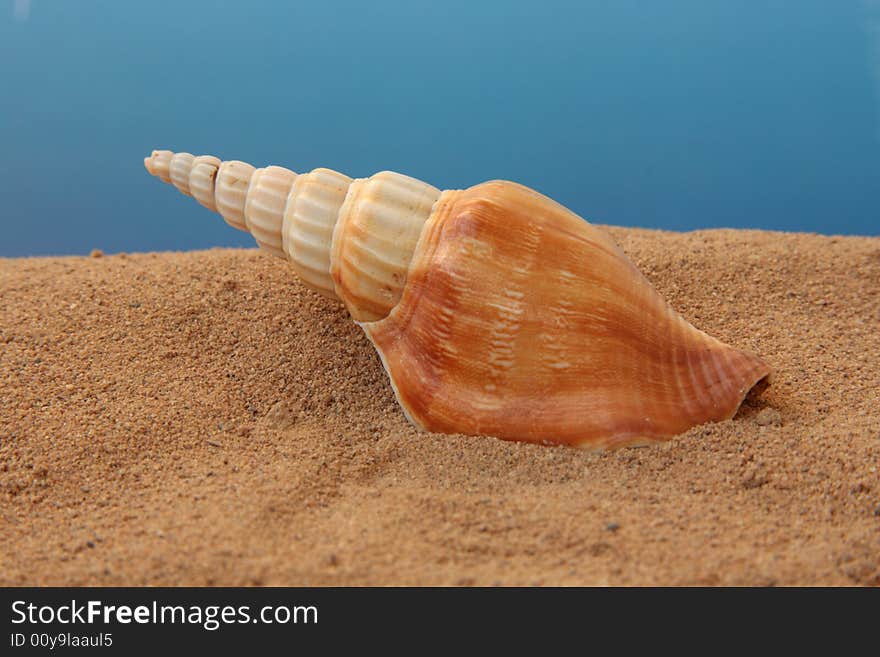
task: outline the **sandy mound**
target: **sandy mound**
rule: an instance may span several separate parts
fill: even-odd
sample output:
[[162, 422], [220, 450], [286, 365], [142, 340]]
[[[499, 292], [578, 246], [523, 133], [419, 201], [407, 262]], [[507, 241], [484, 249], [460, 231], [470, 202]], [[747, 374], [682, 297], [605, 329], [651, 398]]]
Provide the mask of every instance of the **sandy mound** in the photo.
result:
[[604, 454], [415, 432], [399, 410], [375, 352], [341, 307], [302, 288], [284, 263], [249, 250], [75, 258], [0, 260], [0, 584], [200, 585], [533, 584], [880, 584], [880, 239], [743, 231], [709, 231], [686, 234], [612, 228], [613, 235], [675, 308], [702, 330], [763, 356], [776, 370], [771, 387], [729, 422], [701, 427], [665, 444]]

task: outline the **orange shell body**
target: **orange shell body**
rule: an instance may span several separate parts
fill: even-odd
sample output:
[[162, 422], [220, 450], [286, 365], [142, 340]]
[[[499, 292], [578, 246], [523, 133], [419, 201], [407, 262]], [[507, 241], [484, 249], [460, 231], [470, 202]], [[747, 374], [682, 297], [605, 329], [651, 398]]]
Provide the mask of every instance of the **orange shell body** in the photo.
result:
[[696, 329], [673, 310], [606, 234], [554, 201], [524, 186], [504, 181], [490, 181], [462, 191], [443, 191], [419, 237], [400, 301], [384, 319], [361, 324], [379, 352], [398, 398], [409, 419], [423, 429], [437, 432], [493, 435], [505, 439], [603, 448], [665, 439], [701, 423], [731, 418], [749, 390], [770, 371], [758, 357], [730, 347]]

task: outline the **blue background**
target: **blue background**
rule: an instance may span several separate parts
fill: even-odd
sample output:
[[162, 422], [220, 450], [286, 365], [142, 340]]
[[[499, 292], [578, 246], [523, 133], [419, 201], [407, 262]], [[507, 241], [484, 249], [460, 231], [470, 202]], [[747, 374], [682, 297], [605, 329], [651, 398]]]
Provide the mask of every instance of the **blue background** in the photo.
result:
[[391, 168], [444, 188], [465, 187], [490, 178], [514, 179], [546, 193], [593, 222], [683, 230], [720, 226], [877, 235], [880, 228], [880, 3], [876, 0], [779, 1], [739, 0], [486, 2], [446, 0], [263, 2], [134, 2], [77, 0], [3, 0], [0, 4], [0, 256], [204, 248], [221, 245], [252, 245], [252, 240], [144, 172], [142, 159], [155, 147], [286, 166], [298, 172], [324, 165], [358, 177]]

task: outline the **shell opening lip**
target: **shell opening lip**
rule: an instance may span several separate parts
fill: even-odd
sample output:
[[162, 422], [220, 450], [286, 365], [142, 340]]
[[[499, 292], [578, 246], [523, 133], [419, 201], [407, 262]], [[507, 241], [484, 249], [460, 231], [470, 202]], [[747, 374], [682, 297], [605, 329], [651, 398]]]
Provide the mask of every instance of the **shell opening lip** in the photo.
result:
[[[624, 448], [642, 448], [654, 446], [659, 442], [665, 442], [675, 437], [676, 433], [659, 439], [655, 436], [647, 436], [637, 433], [632, 434], [594, 443], [558, 444], [562, 446], [573, 447], [595, 452], [600, 452]], [[770, 384], [773, 372], [766, 364], [754, 382], [743, 388], [743, 392], [730, 414], [726, 417], [714, 421], [710, 420], [692, 427], [703, 426], [716, 422], [735, 419], [742, 412], [745, 401], [758, 398]]]
[[731, 417], [731, 419], [739, 416], [742, 412], [746, 401], [757, 400], [772, 383], [772, 377], [773, 373], [768, 366], [755, 381], [749, 386], [745, 390]]

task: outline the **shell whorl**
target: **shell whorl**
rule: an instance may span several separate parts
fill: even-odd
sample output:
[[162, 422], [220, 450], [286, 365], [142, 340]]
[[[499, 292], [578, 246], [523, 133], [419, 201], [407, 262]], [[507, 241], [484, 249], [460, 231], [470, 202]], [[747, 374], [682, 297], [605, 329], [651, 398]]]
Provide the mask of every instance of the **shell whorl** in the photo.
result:
[[386, 170], [367, 178], [354, 180], [343, 174], [322, 167], [301, 175], [278, 165], [258, 168], [241, 161], [220, 161], [217, 157], [157, 150], [143, 161], [149, 173], [174, 186], [182, 193], [194, 197], [203, 206], [220, 214], [228, 224], [253, 236], [260, 248], [276, 256], [287, 258], [302, 281], [311, 288], [327, 296], [341, 299], [356, 321], [374, 321], [386, 317], [401, 298], [407, 270], [422, 229], [440, 195], [440, 190], [416, 179]]

